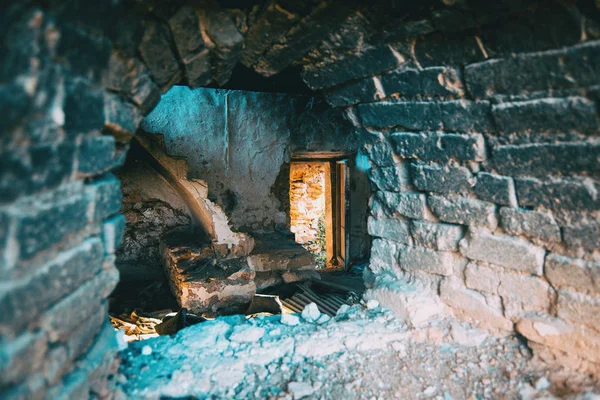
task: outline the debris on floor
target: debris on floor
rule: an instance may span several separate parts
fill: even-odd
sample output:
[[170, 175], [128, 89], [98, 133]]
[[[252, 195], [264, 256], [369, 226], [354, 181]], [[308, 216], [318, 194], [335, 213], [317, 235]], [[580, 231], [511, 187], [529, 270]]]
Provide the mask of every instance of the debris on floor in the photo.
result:
[[[529, 348], [515, 336], [495, 337], [485, 331], [451, 319], [443, 319], [424, 327], [412, 328], [395, 318], [390, 311], [371, 302], [371, 308], [359, 304], [343, 307], [327, 322], [320, 324], [314, 321], [314, 306], [306, 305], [303, 314], [262, 315], [249, 319], [242, 316], [222, 317], [184, 329], [172, 336], [162, 336], [145, 341], [132, 343], [121, 353], [122, 363], [118, 379], [126, 398], [170, 398], [317, 399], [468, 399], [501, 398], [552, 399], [576, 392], [597, 390], [593, 378], [559, 365], [549, 365], [533, 357]], [[597, 398], [590, 394], [570, 398], [587, 399]]]

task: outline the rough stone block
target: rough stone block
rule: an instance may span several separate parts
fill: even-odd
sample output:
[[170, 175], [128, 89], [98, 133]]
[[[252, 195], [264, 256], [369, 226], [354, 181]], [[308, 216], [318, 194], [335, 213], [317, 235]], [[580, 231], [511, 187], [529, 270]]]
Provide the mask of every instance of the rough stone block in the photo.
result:
[[600, 221], [591, 221], [593, 222], [583, 223], [573, 226], [568, 226], [563, 228], [563, 237], [566, 244], [573, 247], [580, 247], [591, 250], [600, 249]]
[[244, 38], [235, 25], [226, 11], [217, 6], [206, 7], [200, 12], [202, 24], [202, 28], [214, 44], [214, 48], [211, 52], [211, 68], [213, 78], [216, 84], [221, 85], [225, 84], [229, 79], [235, 65], [241, 58], [244, 45]]
[[516, 325], [517, 331], [531, 341], [545, 345], [549, 347], [558, 349], [596, 363], [600, 363], [600, 335], [592, 330], [581, 326], [573, 326], [560, 319], [549, 316], [535, 316], [521, 319]]
[[409, 272], [423, 272], [445, 276], [451, 275], [455, 270], [459, 270], [467, 261], [458, 254], [454, 252], [438, 251], [426, 248], [410, 246], [399, 246], [398, 261], [401, 268]]
[[535, 246], [523, 240], [505, 235], [497, 235], [481, 232], [473, 232], [460, 242], [460, 249], [462, 254], [470, 259], [491, 263], [515, 270], [527, 272], [541, 276], [543, 272], [544, 259], [545, 253], [544, 249]]
[[369, 290], [364, 295], [365, 300], [376, 299], [383, 306], [391, 310], [401, 319], [411, 326], [415, 327], [421, 326], [445, 313], [445, 308], [436, 293], [426, 286], [412, 280], [396, 278]]
[[446, 162], [451, 159], [463, 161], [482, 161], [485, 157], [485, 143], [482, 135], [478, 134], [471, 135], [449, 134], [441, 134], [433, 132], [422, 133], [402, 132], [398, 132], [390, 134], [390, 139], [394, 146], [394, 150], [400, 157], [407, 158], [416, 158], [421, 160]]
[[410, 179], [407, 164], [402, 163], [391, 166], [381, 167], [374, 167], [369, 170], [369, 177], [371, 182], [376, 186], [378, 190], [396, 192], [406, 189], [410, 183]]
[[78, 134], [101, 130], [104, 125], [104, 92], [99, 88], [95, 88], [86, 80], [82, 78], [68, 78], [65, 83], [65, 90], [63, 110], [64, 114], [64, 129], [68, 132], [74, 134]]
[[594, 102], [582, 97], [575, 96], [566, 98], [548, 98], [509, 103], [503, 103], [492, 106], [492, 112], [498, 131], [502, 133], [531, 132], [563, 133], [567, 132], [596, 133], [600, 128], [600, 123], [596, 111], [596, 106]]
[[459, 242], [462, 238], [464, 234], [464, 229], [462, 226], [443, 223], [436, 223], [424, 221], [418, 221], [412, 220], [410, 231], [415, 244], [419, 246], [445, 251], [457, 251]]
[[514, 182], [512, 178], [506, 177], [484, 172], [479, 172], [476, 176], [476, 183], [474, 189], [474, 193], [483, 200], [512, 207], [516, 207], [517, 205]]
[[126, 221], [124, 215], [120, 214], [104, 222], [102, 229], [102, 239], [104, 246], [104, 250], [106, 255], [113, 255], [121, 243], [123, 239]]
[[468, 193], [474, 185], [475, 181], [469, 169], [459, 166], [456, 167], [420, 164], [411, 164], [411, 173], [414, 184], [419, 190], [442, 193]]
[[458, 196], [446, 196], [444, 197], [431, 195], [428, 199], [427, 203], [436, 217], [443, 221], [453, 223], [473, 226], [484, 227], [492, 230], [496, 228], [498, 224], [496, 213], [496, 205], [475, 199]]
[[139, 52], [142, 58], [150, 70], [155, 81], [161, 89], [166, 90], [172, 85], [177, 83], [181, 80], [182, 76], [178, 61], [171, 47], [171, 34], [168, 27], [159, 20], [148, 19], [144, 21], [144, 33], [141, 42], [138, 47]]
[[302, 77], [305, 83], [313, 90], [334, 86], [355, 79], [371, 76], [397, 67], [406, 61], [405, 59], [394, 50], [386, 45], [365, 49], [360, 52], [351, 54], [332, 62], [320, 65], [305, 67], [302, 72]]
[[[111, 293], [118, 283], [119, 274], [115, 267], [111, 269], [106, 269], [102, 270], [93, 278], [81, 286], [75, 291], [55, 304], [42, 315], [36, 325], [42, 328], [47, 334], [50, 342], [67, 342], [71, 336], [81, 325], [81, 321], [90, 319], [90, 326], [94, 326], [92, 317], [107, 316], [107, 303], [102, 301]], [[90, 344], [83, 338], [76, 338], [75, 342], [70, 344], [70, 353], [84, 351], [74, 347], [80, 345], [86, 348]]]
[[384, 214], [390, 217], [397, 216], [402, 216], [415, 219], [426, 219], [430, 218], [430, 213], [427, 207], [426, 197], [423, 193], [409, 192], [400, 192], [400, 193], [385, 191], [376, 192], [372, 203], [371, 210], [373, 215], [377, 216], [379, 209]]
[[503, 299], [514, 300], [520, 303], [521, 309], [526, 311], [539, 310], [547, 311], [550, 307], [553, 291], [546, 281], [540, 278], [534, 276], [517, 273], [507, 272], [500, 273], [500, 284], [498, 288], [498, 293]]
[[256, 286], [254, 282], [255, 272], [249, 265], [245, 258], [222, 259], [216, 258], [214, 250], [211, 245], [204, 245], [197, 243], [192, 239], [174, 236], [165, 238], [161, 241], [160, 250], [164, 260], [164, 265], [171, 289], [181, 307], [186, 307], [191, 312], [199, 314], [207, 312], [216, 313], [239, 313], [245, 311], [256, 291]]
[[413, 130], [443, 130], [453, 132], [486, 132], [493, 129], [490, 114], [490, 104], [486, 102], [472, 102], [464, 100], [436, 102], [383, 102], [357, 105], [364, 126], [383, 128], [398, 126]]
[[374, 77], [368, 77], [354, 82], [350, 82], [333, 88], [325, 92], [327, 102], [334, 107], [346, 106], [366, 102], [372, 102], [380, 99], [385, 94], [378, 90], [376, 82], [378, 78]]
[[409, 221], [401, 218], [375, 218], [369, 215], [368, 222], [368, 233], [372, 236], [383, 238], [395, 241], [400, 243], [409, 244], [410, 240], [409, 225]]
[[20, 196], [53, 189], [68, 182], [71, 178], [74, 167], [75, 152], [76, 146], [73, 140], [67, 140], [50, 144], [33, 145], [18, 151], [13, 149], [0, 154], [0, 199], [0, 203], [6, 203], [14, 201]]
[[109, 170], [116, 166], [115, 142], [115, 137], [111, 135], [103, 135], [99, 136], [88, 136], [84, 137], [78, 149], [78, 158], [77, 171], [79, 176], [86, 177], [100, 174]]
[[496, 309], [488, 305], [483, 295], [475, 291], [465, 288], [457, 277], [450, 276], [441, 283], [440, 290], [440, 296], [443, 302], [452, 308], [457, 316], [466, 320], [473, 320], [484, 328], [505, 331], [512, 331], [513, 327], [513, 323], [502, 315], [501, 310]]
[[109, 173], [96, 180], [86, 186], [86, 196], [94, 205], [90, 212], [89, 220], [97, 222], [101, 221], [112, 215], [116, 214], [120, 210], [122, 201], [121, 182], [111, 173]]
[[544, 212], [530, 211], [522, 209], [512, 208], [503, 208], [500, 209], [501, 225], [506, 233], [514, 235], [523, 235], [529, 237], [537, 238], [551, 242], [561, 242], [560, 228], [550, 213]]
[[494, 59], [470, 65], [465, 68], [465, 79], [469, 92], [476, 98], [482, 98], [498, 94], [517, 95], [529, 92], [555, 89], [590, 86], [600, 81], [600, 41], [590, 41], [577, 45], [562, 49], [540, 52], [519, 54], [501, 59]]
[[[42, 205], [24, 205], [23, 209], [27, 214], [15, 216], [19, 219], [16, 230], [15, 237], [20, 246], [20, 255], [22, 259], [30, 258], [40, 251], [45, 250], [58, 243], [70, 235], [80, 231], [87, 225], [86, 213], [90, 202], [76, 190], [72, 191], [67, 188], [56, 191], [54, 196], [50, 198]], [[65, 197], [60, 198], [61, 194]]]
[[464, 94], [464, 90], [461, 80], [461, 74], [457, 69], [449, 67], [431, 67], [420, 70], [411, 68], [401, 69], [386, 73], [381, 76], [381, 83], [385, 91], [387, 97], [402, 97], [402, 98], [438, 96], [453, 96], [462, 97]]
[[142, 119], [141, 115], [137, 108], [117, 95], [106, 92], [104, 102], [104, 113], [105, 119], [104, 128], [119, 141], [125, 143], [129, 141], [135, 133]]
[[497, 269], [479, 265], [475, 263], [469, 263], [465, 270], [465, 283], [467, 288], [490, 294], [498, 294], [498, 288], [500, 285], [500, 276], [501, 272]]
[[377, 141], [377, 142], [365, 144], [363, 148], [369, 159], [372, 163], [380, 167], [392, 166], [398, 163], [400, 160], [396, 160], [390, 143], [386, 141]]
[[542, 206], [552, 209], [562, 209], [582, 211], [585, 210], [596, 210], [600, 209], [600, 196], [597, 195], [600, 190], [600, 184], [590, 179], [585, 178], [581, 179], [548, 179], [542, 180], [534, 178], [515, 178], [515, 184], [518, 200], [520, 207], [537, 207]]
[[209, 51], [213, 44], [206, 40], [201, 30], [199, 17], [194, 9], [188, 6], [183, 6], [174, 15], [169, 18], [168, 23], [178, 52], [183, 65], [188, 84], [192, 87], [202, 86], [208, 84], [212, 78]]
[[55, 57], [59, 57], [69, 65], [71, 71], [78, 75], [87, 77], [94, 82], [99, 82], [106, 67], [109, 61], [112, 47], [110, 41], [105, 35], [93, 34], [79, 24], [70, 24], [63, 20], [60, 27], [61, 40], [59, 40], [55, 49]]
[[47, 340], [43, 332], [38, 331], [33, 333], [27, 332], [1, 345], [0, 346], [0, 386], [4, 387], [21, 381], [28, 376], [40, 371], [44, 362], [47, 349]]
[[600, 262], [587, 261], [567, 257], [556, 254], [550, 254], [546, 257], [545, 268], [546, 276], [552, 285], [557, 288], [570, 288], [582, 292], [595, 295], [600, 295]]
[[576, 173], [589, 172], [594, 173], [600, 171], [600, 143], [576, 142], [561, 142], [559, 143], [537, 143], [522, 145], [507, 145], [495, 147], [492, 153], [492, 161], [496, 170], [503, 174], [517, 176], [521, 175], [536, 176], [545, 176], [558, 173], [567, 175]]
[[399, 250], [399, 247], [398, 243], [383, 239], [377, 238], [373, 240], [371, 247], [371, 255], [369, 264], [369, 268], [375, 273], [378, 274], [384, 271], [394, 271], [397, 266], [397, 258]]
[[148, 70], [142, 62], [134, 58], [127, 57], [124, 53], [115, 50], [112, 55], [107, 70], [103, 79], [103, 86], [113, 91], [121, 93], [130, 99], [139, 109], [143, 116], [148, 114], [160, 100], [160, 90], [156, 84], [152, 79]]
[[565, 321], [575, 324], [587, 325], [600, 333], [600, 320], [598, 317], [600, 314], [600, 297], [596, 297], [574, 291], [562, 289], [558, 293], [557, 316]]
[[33, 319], [62, 297], [70, 293], [92, 277], [102, 268], [103, 258], [102, 242], [96, 238], [91, 238], [70, 250], [62, 253], [45, 265], [30, 279], [22, 281], [9, 290], [3, 293], [0, 302], [0, 323], [8, 324], [16, 329]]

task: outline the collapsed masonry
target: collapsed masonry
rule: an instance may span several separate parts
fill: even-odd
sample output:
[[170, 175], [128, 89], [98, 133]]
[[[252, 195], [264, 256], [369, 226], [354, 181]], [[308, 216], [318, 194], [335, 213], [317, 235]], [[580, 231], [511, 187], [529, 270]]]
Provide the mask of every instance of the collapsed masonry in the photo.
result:
[[[369, 232], [374, 236], [368, 280], [372, 295], [416, 324], [445, 310], [490, 328], [522, 334], [536, 352], [587, 364], [599, 370], [600, 243], [599, 153], [600, 9], [590, 2], [501, 1], [497, 2], [373, 2], [367, 5], [339, 3], [259, 2], [250, 9], [234, 9], [207, 3], [195, 10], [188, 6], [100, 1], [91, 8], [85, 1], [58, 3], [21, 3], [8, 6], [0, 13], [3, 63], [0, 75], [0, 102], [3, 113], [0, 143], [0, 270], [4, 278], [0, 290], [0, 393], [2, 398], [111, 398], [117, 344], [106, 317], [106, 298], [116, 283], [115, 254], [123, 232], [120, 183], [110, 171], [124, 162], [127, 144], [142, 120], [174, 83], [195, 87], [225, 83], [239, 62], [263, 76], [272, 76], [295, 64], [304, 82], [352, 120], [363, 149], [358, 158], [367, 156], [374, 191], [370, 206]], [[306, 124], [303, 133], [309, 144], [323, 126]], [[212, 221], [211, 205], [206, 202], [194, 215]], [[205, 190], [198, 181], [185, 188], [192, 194]], [[411, 304], [422, 304], [427, 315], [412, 312]], [[337, 132], [335, 136], [344, 141], [348, 132]]]

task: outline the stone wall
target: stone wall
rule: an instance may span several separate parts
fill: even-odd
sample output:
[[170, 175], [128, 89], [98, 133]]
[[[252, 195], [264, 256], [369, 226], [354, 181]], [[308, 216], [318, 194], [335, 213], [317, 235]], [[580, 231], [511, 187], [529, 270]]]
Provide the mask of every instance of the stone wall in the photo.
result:
[[159, 281], [164, 280], [164, 272], [163, 263], [159, 250], [159, 237], [176, 228], [186, 228], [191, 226], [192, 221], [189, 210], [176, 191], [140, 154], [145, 151], [138, 145], [131, 149], [124, 165], [114, 173], [121, 181], [123, 200], [120, 212], [125, 216], [126, 223], [122, 243], [116, 253], [116, 265], [119, 270], [121, 281]]
[[[110, 171], [123, 162], [127, 140], [172, 84], [182, 83], [194, 87], [225, 82], [238, 61], [267, 77], [295, 65], [310, 88], [325, 95], [332, 106], [351, 108], [346, 115], [356, 124], [373, 165], [370, 174], [376, 192], [372, 200], [373, 270], [398, 282], [408, 274], [424, 283], [459, 315], [483, 322], [495, 321], [498, 329], [519, 330], [535, 347], [537, 343], [598, 362], [598, 209], [598, 130], [600, 9], [592, 2], [504, 1], [392, 2], [346, 3], [258, 2], [249, 9], [223, 9], [208, 3], [198, 11], [176, 3], [99, 1], [31, 2], [26, 0], [1, 7], [0, 123], [0, 312], [0, 398], [110, 398], [109, 379], [117, 344], [106, 317], [106, 297], [118, 279], [113, 256], [123, 231], [119, 182]], [[351, 133], [337, 132], [343, 142]]]
[[[422, 281], [459, 317], [473, 320], [487, 328], [522, 333], [538, 351], [546, 347], [596, 363], [600, 362], [600, 327], [596, 317], [600, 303], [600, 222], [599, 173], [600, 162], [598, 100], [600, 45], [596, 21], [586, 18], [575, 6], [537, 6], [522, 14], [523, 19], [537, 19], [534, 30], [521, 26], [509, 35], [503, 25], [516, 26], [504, 18], [485, 29], [433, 34], [397, 45], [397, 49], [406, 49], [400, 68], [324, 90], [333, 105], [359, 104], [351, 107], [353, 119], [372, 137], [364, 147], [372, 165], [369, 175], [374, 189], [368, 230], [374, 237], [371, 265], [374, 274], [391, 274], [393, 283], [375, 280], [374, 296], [378, 285], [389, 287], [382, 298], [393, 308], [403, 295], [397, 281]], [[350, 56], [311, 70], [304, 78], [318, 88], [330, 84]], [[372, 66], [372, 60], [364, 54], [352, 59], [354, 64]], [[397, 298], [388, 294], [397, 289]], [[537, 31], [543, 25], [548, 32]]]
[[315, 241], [319, 234], [319, 220], [325, 218], [325, 187], [326, 171], [324, 163], [300, 163], [296, 162], [291, 164], [290, 173], [290, 208], [291, 230], [295, 235], [296, 242], [303, 244]]

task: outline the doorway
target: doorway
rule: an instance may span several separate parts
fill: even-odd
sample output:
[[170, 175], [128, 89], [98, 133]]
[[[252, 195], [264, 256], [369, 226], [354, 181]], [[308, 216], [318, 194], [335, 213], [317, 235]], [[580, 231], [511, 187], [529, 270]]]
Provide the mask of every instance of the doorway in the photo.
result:
[[303, 246], [314, 255], [318, 269], [346, 269], [349, 265], [349, 257], [350, 233], [348, 228], [350, 217], [349, 212], [350, 208], [349, 181], [350, 177], [348, 157], [342, 156], [323, 158], [312, 158], [304, 156], [293, 159], [290, 166], [290, 230], [294, 233], [296, 242]]

